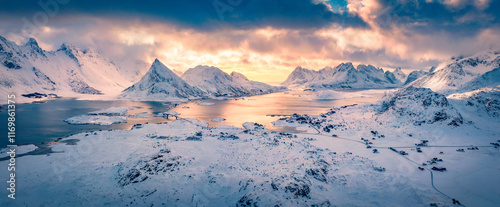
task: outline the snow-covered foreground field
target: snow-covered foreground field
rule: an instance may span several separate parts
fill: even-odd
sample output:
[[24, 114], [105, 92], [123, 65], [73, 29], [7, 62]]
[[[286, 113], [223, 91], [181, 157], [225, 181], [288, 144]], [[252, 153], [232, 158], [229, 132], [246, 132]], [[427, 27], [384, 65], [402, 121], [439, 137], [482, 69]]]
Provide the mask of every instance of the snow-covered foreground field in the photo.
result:
[[[449, 198], [432, 188], [430, 170], [420, 171], [415, 163], [422, 163], [437, 157], [444, 160], [436, 165], [447, 168], [447, 172], [434, 172], [434, 186], [443, 193], [457, 199], [466, 206], [497, 206], [500, 202], [500, 177], [500, 149], [487, 146], [494, 138], [484, 134], [479, 134], [467, 127], [450, 130], [434, 130], [426, 127], [427, 132], [416, 133], [411, 137], [402, 137], [399, 130], [380, 131], [374, 136], [368, 136], [364, 131], [339, 133], [337, 138], [326, 132], [319, 134], [310, 127], [310, 133], [290, 134], [271, 132], [260, 125], [246, 122], [242, 128], [223, 125], [208, 129], [208, 124], [192, 119], [180, 119], [169, 123], [142, 125], [128, 131], [102, 131], [73, 135], [63, 140], [79, 140], [74, 146], [61, 143], [52, 145], [52, 150], [56, 152], [48, 155], [22, 156], [17, 159], [17, 199], [0, 198], [1, 203], [7, 206], [190, 206], [427, 206], [431, 203], [436, 203], [440, 206], [454, 206]], [[451, 146], [472, 145], [479, 146], [479, 150], [456, 151], [459, 147], [422, 147], [422, 153], [414, 152], [414, 145], [421, 139], [429, 139], [428, 146]], [[403, 156], [388, 149], [388, 147], [411, 147], [403, 149], [410, 154]], [[368, 138], [374, 147], [369, 150], [360, 137]], [[0, 171], [2, 177], [7, 177], [7, 171]], [[386, 138], [377, 138], [383, 133]], [[379, 153], [373, 153], [373, 149], [378, 149]], [[3, 160], [0, 165], [8, 165]]]

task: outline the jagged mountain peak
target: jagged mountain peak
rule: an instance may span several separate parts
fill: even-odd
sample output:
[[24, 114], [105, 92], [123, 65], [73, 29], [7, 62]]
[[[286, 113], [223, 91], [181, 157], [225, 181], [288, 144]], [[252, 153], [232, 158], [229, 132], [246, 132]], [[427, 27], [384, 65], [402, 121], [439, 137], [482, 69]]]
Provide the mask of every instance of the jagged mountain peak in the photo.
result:
[[174, 76], [178, 76], [176, 74], [172, 72], [169, 68], [157, 59], [155, 59], [155, 60], [152, 64], [149, 70], [146, 74], [145, 76], [149, 76], [148, 75], [151, 77], [153, 75], [158, 76], [156, 77], [166, 78]]
[[123, 80], [123, 74], [112, 64], [101, 56], [91, 54], [87, 54], [68, 43], [63, 43], [58, 51], [43, 51], [35, 38], [29, 38], [25, 44], [19, 45], [2, 37], [0, 39], [0, 69], [6, 69], [0, 81], [0, 95], [4, 94], [4, 88], [15, 88], [15, 93], [31, 93], [35, 92], [46, 93], [54, 93], [61, 96], [76, 97], [82, 94], [96, 94], [117, 95], [126, 86], [131, 83]]
[[318, 71], [304, 69], [300, 66], [295, 69], [282, 84], [289, 87], [307, 89], [309, 88], [321, 90], [326, 89], [334, 89], [375, 88], [400, 87], [403, 83], [399, 80], [397, 80], [391, 72], [384, 72], [383, 68], [378, 68], [372, 65], [359, 64], [356, 69], [352, 63], [353, 62], [344, 62], [333, 68], [331, 67], [326, 67]]
[[25, 46], [38, 47], [39, 47], [38, 42], [37, 43], [36, 39], [32, 38], [29, 38], [29, 39], [25, 45]]
[[71, 44], [66, 42], [63, 42], [58, 50], [68, 50], [73, 48], [75, 47]]
[[63, 43], [62, 43], [60, 47], [57, 51], [63, 51], [67, 53], [73, 53], [81, 50], [79, 49], [74, 45], [70, 43], [66, 42], [65, 42]]
[[267, 84], [254, 81], [248, 81], [248, 79], [241, 74], [235, 73], [231, 76], [220, 69], [213, 66], [200, 65], [189, 69], [182, 75], [182, 79], [210, 95], [217, 97], [223, 96], [232, 97], [236, 97], [253, 95], [269, 93], [284, 90], [282, 87], [274, 87]]
[[238, 72], [233, 71], [230, 75], [233, 77], [234, 77], [247, 81], [249, 81], [249, 79], [245, 76], [242, 74]]
[[37, 58], [39, 56], [46, 58], [47, 57], [44, 52], [42, 48], [41, 49], [37, 41], [33, 38], [29, 38], [29, 39], [25, 45], [23, 46], [28, 49], [30, 54], [33, 58]]
[[9, 41], [4, 37], [1, 35], [0, 36], [0, 41], [4, 42], [5, 43]]
[[1, 36], [0, 37], [0, 64], [10, 69], [20, 69], [24, 67], [26, 66], [24, 65], [22, 59], [24, 58], [22, 53], [23, 53], [21, 48], [14, 42], [10, 41], [5, 38]]
[[355, 68], [351, 62], [347, 62], [345, 63], [341, 63], [337, 66], [335, 68], [336, 70], [341, 71], [346, 71], [351, 69], [355, 69]]
[[204, 95], [202, 91], [188, 84], [173, 72], [165, 65], [157, 59], [155, 59], [147, 73], [136, 83], [123, 91], [122, 97], [130, 99], [155, 100], [181, 99], [188, 98], [201, 97]]
[[395, 74], [389, 71], [386, 71], [384, 74], [388, 81], [393, 84], [401, 84], [401, 82], [395, 75]]
[[[382, 70], [383, 72], [383, 69], [382, 68], [378, 68], [374, 66], [369, 64], [367, 65], [363, 64], [359, 64], [357, 67], [357, 69], [361, 71], [362, 70]], [[352, 63], [351, 64], [352, 66]]]
[[401, 67], [398, 67], [392, 72], [397, 79], [403, 83], [407, 80], [407, 75], [402, 71]]
[[160, 62], [159, 59], [155, 58], [155, 60], [153, 62], [152, 66], [159, 65], [163, 65], [164, 67], [163, 63]]
[[304, 70], [306, 69], [301, 66], [296, 66], [298, 67], [295, 67], [294, 71], [299, 71]]

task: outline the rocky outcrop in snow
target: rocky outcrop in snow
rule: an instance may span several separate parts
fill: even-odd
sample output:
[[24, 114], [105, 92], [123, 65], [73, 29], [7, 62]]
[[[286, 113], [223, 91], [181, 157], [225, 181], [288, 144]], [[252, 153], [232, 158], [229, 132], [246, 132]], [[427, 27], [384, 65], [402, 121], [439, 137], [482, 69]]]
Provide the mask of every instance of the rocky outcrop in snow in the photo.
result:
[[430, 89], [424, 88], [405, 87], [393, 93], [385, 95], [376, 107], [377, 113], [377, 121], [383, 122], [387, 121], [399, 123], [412, 123], [413, 125], [432, 124], [437, 122], [449, 125], [456, 126], [463, 124], [463, 119], [460, 113], [450, 104], [445, 96], [432, 91]]
[[398, 87], [402, 86], [402, 82], [392, 73], [389, 71], [384, 72], [384, 69], [378, 69], [371, 65], [359, 65], [355, 68], [349, 61], [348, 63], [343, 63], [334, 68], [330, 67], [326, 67], [318, 71], [310, 70], [301, 67], [297, 67], [282, 84], [288, 87], [295, 88], [308, 88], [320, 90], [325, 89], [357, 89], [380, 88], [385, 88]]
[[428, 74], [428, 72], [421, 70], [417, 71], [413, 71], [409, 74], [404, 83], [404, 85], [407, 85], [423, 76]]
[[[321, 132], [337, 134], [337, 133], [351, 131], [362, 132], [370, 132], [370, 130], [382, 130], [386, 133], [396, 129], [403, 129], [408, 132], [412, 129], [418, 131], [427, 128], [434, 128], [449, 129], [461, 126], [466, 122], [459, 111], [448, 100], [445, 96], [432, 91], [426, 88], [405, 87], [394, 92], [387, 93], [382, 99], [372, 104], [350, 105], [332, 108], [327, 112], [318, 116], [300, 115], [294, 114], [289, 118], [283, 119], [273, 122], [274, 125], [283, 126], [300, 127], [301, 130], [307, 130], [311, 132]], [[316, 130], [309, 130], [312, 126]]]

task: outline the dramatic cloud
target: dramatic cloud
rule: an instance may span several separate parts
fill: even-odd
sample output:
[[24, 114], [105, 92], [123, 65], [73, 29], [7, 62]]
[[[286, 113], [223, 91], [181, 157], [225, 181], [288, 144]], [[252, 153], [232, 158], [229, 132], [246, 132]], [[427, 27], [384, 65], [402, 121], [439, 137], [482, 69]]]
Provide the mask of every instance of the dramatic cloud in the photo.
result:
[[455, 55], [468, 54], [491, 48], [500, 48], [499, 2], [484, 0], [471, 1], [449, 0], [422, 1], [352, 0], [343, 1], [303, 0], [294, 1], [284, 0], [267, 1], [263, 0], [168, 1], [150, 3], [144, 1], [87, 1], [49, 0], [40, 2], [58, 3], [45, 7], [35, 2], [29, 3], [12, 1], [6, 2], [0, 9], [0, 35], [23, 44], [29, 36], [34, 36], [45, 50], [56, 50], [62, 42], [70, 42], [81, 48], [92, 48], [109, 57], [128, 72], [140, 67], [143, 72], [156, 57], [172, 68], [183, 71], [200, 64], [217, 66], [228, 72], [239, 71], [253, 79], [270, 82], [278, 82], [284, 80], [290, 71], [298, 65], [316, 69], [349, 61], [387, 68], [402, 67], [408, 69], [427, 69], [444, 59]]
[[307, 0], [233, 0], [208, 0], [158, 1], [136, 1], [132, 0], [110, 1], [91, 0], [83, 1], [59, 0], [42, 0], [38, 1], [21, 1], [6, 1], [0, 8], [0, 13], [15, 13], [30, 16], [41, 10], [50, 10], [59, 15], [85, 14], [102, 17], [140, 17], [155, 20], [165, 21], [184, 27], [189, 27], [197, 29], [218, 29], [222, 26], [229, 26], [244, 29], [269, 26], [277, 28], [315, 28], [327, 26], [331, 24], [338, 24], [348, 27], [362, 27], [366, 25], [358, 16], [346, 13], [342, 14], [334, 12], [329, 4]]

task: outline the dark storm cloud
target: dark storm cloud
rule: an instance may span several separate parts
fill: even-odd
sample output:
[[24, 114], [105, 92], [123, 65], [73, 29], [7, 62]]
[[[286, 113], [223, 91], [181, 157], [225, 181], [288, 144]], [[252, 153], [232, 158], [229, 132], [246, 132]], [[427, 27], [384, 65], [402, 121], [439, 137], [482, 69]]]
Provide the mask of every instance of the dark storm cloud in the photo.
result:
[[363, 27], [367, 25], [357, 16], [346, 13], [342, 14], [331, 10], [327, 4], [318, 2], [314, 3], [310, 0], [215, 0], [141, 1], [131, 0], [109, 1], [90, 0], [86, 1], [66, 0], [49, 0], [5, 1], [1, 0], [0, 15], [9, 16], [20, 16], [31, 17], [38, 12], [46, 10], [52, 11], [56, 9], [55, 18], [63, 18], [68, 15], [80, 14], [85, 15], [93, 15], [118, 18], [150, 18], [162, 21], [166, 21], [180, 25], [202, 30], [211, 30], [226, 26], [248, 29], [257, 27], [292, 28], [319, 28], [335, 24], [347, 27]]
[[485, 5], [479, 5], [478, 1], [466, 0], [468, 1], [454, 1], [459, 3], [453, 4], [448, 0], [448, 4], [440, 0], [436, 0], [428, 2], [420, 0], [411, 0], [407, 1], [395, 0], [378, 0], [382, 7], [382, 11], [378, 13], [378, 17], [376, 21], [382, 28], [386, 28], [391, 25], [400, 25], [410, 29], [415, 32], [420, 33], [428, 33], [449, 32], [455, 34], [456, 37], [473, 35], [485, 28], [499, 27], [500, 17], [500, 1], [494, 0], [490, 2], [486, 1]]

